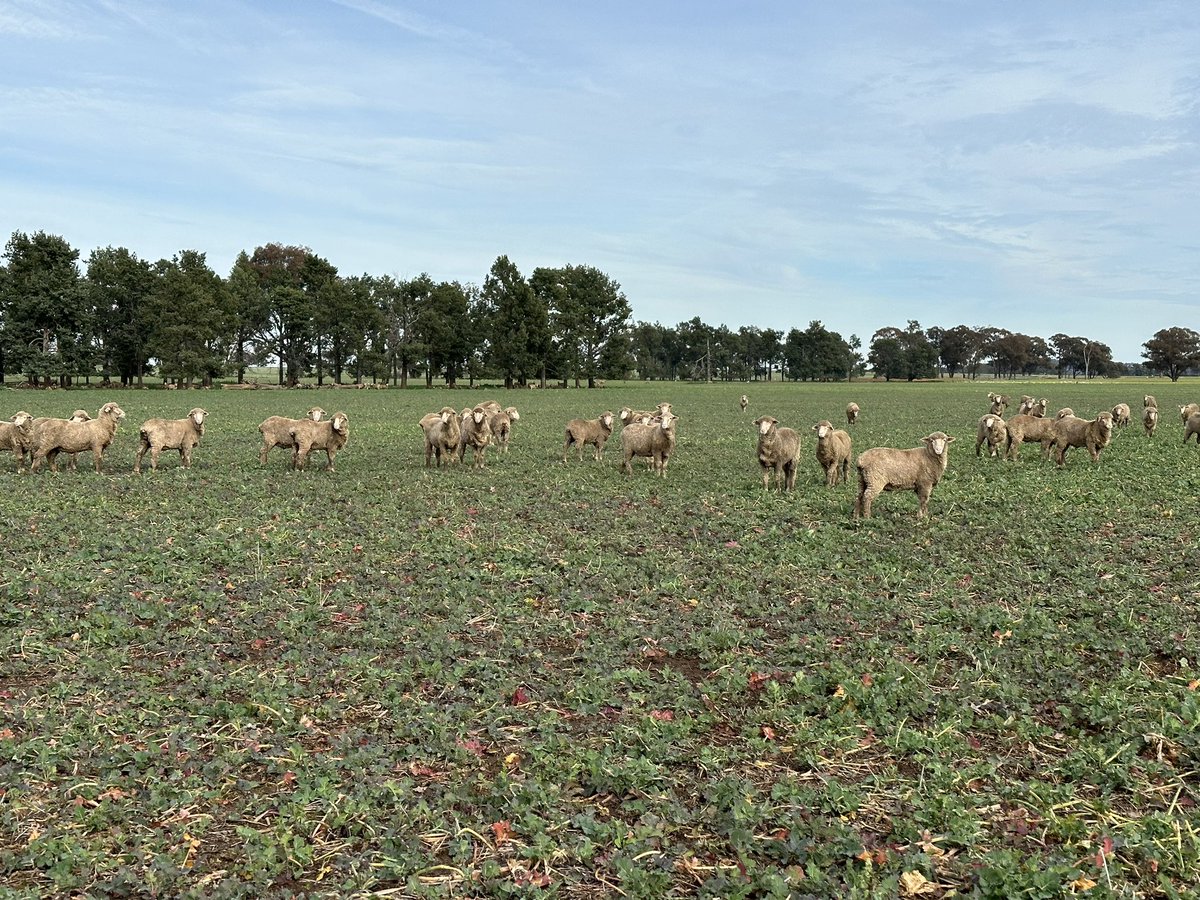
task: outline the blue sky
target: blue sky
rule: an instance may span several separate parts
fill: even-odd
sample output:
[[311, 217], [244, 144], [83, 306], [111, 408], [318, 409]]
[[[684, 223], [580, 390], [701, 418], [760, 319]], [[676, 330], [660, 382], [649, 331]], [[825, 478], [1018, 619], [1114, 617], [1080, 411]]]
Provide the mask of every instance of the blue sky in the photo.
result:
[[271, 241], [308, 245], [346, 274], [417, 275], [481, 283], [496, 256], [506, 253], [527, 276], [536, 266], [595, 265], [621, 284], [639, 319], [672, 325], [697, 315], [710, 324], [802, 329], [814, 317], [848, 337], [916, 319], [924, 326], [993, 325], [1047, 337], [1060, 331], [1106, 341], [1122, 361], [1140, 359], [1142, 342], [1162, 326], [1200, 327], [1200, 3], [1180, 2], [807, 2], [412, 3], [389, 0], [0, 1], [0, 236], [42, 230], [62, 235], [86, 257], [96, 247], [123, 246], [152, 261], [186, 249], [204, 250], [213, 269], [227, 275], [237, 253]]

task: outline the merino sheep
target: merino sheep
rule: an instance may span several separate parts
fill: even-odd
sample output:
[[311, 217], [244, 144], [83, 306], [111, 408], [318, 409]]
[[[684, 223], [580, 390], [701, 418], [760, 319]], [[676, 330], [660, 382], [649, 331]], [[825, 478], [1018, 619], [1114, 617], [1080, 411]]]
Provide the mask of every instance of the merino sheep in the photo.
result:
[[[30, 428], [30, 434], [31, 442], [29, 448], [31, 455], [33, 447], [32, 443], [33, 435], [43, 424], [50, 421], [59, 422], [69, 422], [80, 423], [93, 420], [90, 415], [85, 409], [75, 409], [67, 420], [49, 417], [37, 417], [33, 419]], [[73, 472], [77, 470], [77, 453], [68, 453], [68, 469]]]
[[1111, 414], [1113, 421], [1115, 427], [1124, 428], [1130, 424], [1131, 418], [1131, 411], [1129, 405], [1125, 403], [1119, 403], [1112, 407]]
[[956, 439], [939, 431], [922, 438], [924, 446], [911, 449], [873, 448], [860, 454], [856, 463], [859, 479], [859, 489], [854, 509], [854, 518], [870, 518], [873, 501], [882, 491], [913, 490], [919, 498], [918, 518], [928, 515], [928, 501], [932, 491], [946, 470], [948, 462], [948, 445]]
[[1181, 406], [1180, 410], [1181, 421], [1185, 426], [1190, 416], [1200, 411], [1200, 405], [1193, 402]]
[[848, 425], [854, 425], [858, 420], [860, 413], [860, 408], [858, 404], [854, 402], [851, 402], [847, 404], [845, 412]]
[[1028, 415], [1037, 418], [1044, 418], [1048, 410], [1048, 399], [1042, 398], [1033, 402], [1029, 410]]
[[305, 419], [295, 419], [279, 416], [270, 416], [257, 426], [262, 436], [263, 445], [260, 449], [260, 465], [265, 465], [269, 451], [275, 447], [280, 447], [295, 450], [295, 445], [292, 435], [292, 431], [297, 424], [304, 421], [320, 422], [325, 413], [319, 406], [309, 409]]
[[1156, 398], [1152, 395], [1145, 395], [1144, 397], [1143, 404], [1144, 408], [1157, 408], [1157, 403]]
[[847, 482], [852, 450], [852, 439], [846, 431], [837, 429], [826, 419], [812, 426], [817, 435], [816, 456], [818, 462], [825, 472], [827, 486], [834, 486], [841, 482]]
[[96, 472], [101, 473], [103, 453], [113, 440], [118, 424], [127, 415], [115, 402], [108, 402], [101, 407], [96, 419], [80, 422], [66, 420], [50, 419], [35, 427], [32, 439], [33, 452], [31, 471], [37, 471], [42, 461], [49, 459], [52, 472], [57, 470], [56, 458], [59, 452], [76, 453], [91, 450]]
[[1143, 419], [1143, 425], [1147, 436], [1152, 437], [1156, 429], [1158, 421], [1158, 411], [1156, 406], [1148, 406], [1144, 408]]
[[987, 395], [991, 405], [988, 411], [994, 414], [1002, 416], [1005, 410], [1010, 404], [1011, 398], [1007, 395], [1001, 395], [990, 391]]
[[16, 460], [16, 469], [19, 473], [23, 469], [26, 452], [30, 450], [33, 416], [26, 411], [19, 411], [11, 417], [8, 422], [0, 422], [0, 450], [9, 450], [13, 453]]
[[975, 451], [978, 458], [981, 454], [981, 448], [986, 442], [989, 452], [989, 457], [996, 457], [1000, 455], [1000, 449], [1003, 444], [1006, 448], [1008, 432], [1007, 424], [1001, 416], [989, 413], [979, 419], [977, 427], [977, 439]]
[[1183, 442], [1186, 445], [1189, 439], [1193, 434], [1197, 435], [1197, 445], [1200, 446], [1200, 412], [1191, 414], [1185, 424], [1185, 432]]
[[605, 443], [613, 432], [614, 414], [610, 411], [606, 411], [594, 420], [574, 419], [568, 422], [565, 428], [565, 437], [563, 451], [563, 462], [566, 463], [568, 450], [573, 446], [577, 448], [578, 458], [581, 463], [585, 446], [590, 444], [595, 446], [594, 460], [598, 462], [602, 460]]
[[1075, 416], [1073, 409], [1069, 407], [1064, 407], [1057, 412], [1055, 418], [1061, 419]]
[[503, 455], [507, 453], [512, 431], [512, 422], [519, 421], [520, 417], [516, 407], [510, 406], [503, 409], [490, 413], [489, 424], [493, 440], [497, 447], [497, 451]]
[[628, 425], [621, 431], [621, 442], [623, 457], [622, 469], [627, 475], [632, 474], [631, 459], [636, 456], [648, 458], [651, 462], [653, 470], [661, 477], [665, 478], [668, 462], [676, 444], [676, 424], [678, 417], [668, 412], [650, 424], [636, 424]]
[[1029, 415], [1036, 403], [1036, 401], [1034, 397], [1027, 395], [1022, 395], [1017, 411], [1014, 415]]
[[472, 409], [464, 409], [460, 424], [460, 435], [457, 450], [457, 458], [460, 463], [463, 459], [466, 449], [469, 445], [473, 451], [475, 468], [483, 468], [485, 464], [485, 451], [491, 440], [491, 431], [487, 412], [481, 406], [477, 406]]
[[1066, 451], [1073, 447], [1086, 447], [1094, 463], [1098, 462], [1101, 450], [1109, 444], [1113, 430], [1113, 417], [1111, 412], [1105, 411], [1099, 413], [1095, 420], [1087, 420], [1077, 417], [1068, 417], [1054, 421], [1052, 445], [1057, 451], [1057, 465], [1064, 466]]
[[314, 450], [324, 450], [327, 455], [326, 471], [333, 472], [336, 454], [346, 445], [348, 438], [348, 416], [340, 411], [333, 414], [329, 421], [298, 420], [290, 432], [293, 448], [292, 467], [302, 471], [306, 466], [309, 454]]
[[446, 406], [439, 412], [427, 414], [418, 422], [425, 435], [425, 466], [429, 467], [432, 458], [436, 458], [436, 467], [441, 468], [444, 456], [447, 467], [455, 459], [460, 436], [460, 420], [458, 414], [452, 407]]
[[757, 458], [762, 470], [763, 490], [769, 489], [770, 474], [774, 471], [776, 487], [780, 490], [793, 490], [800, 451], [800, 436], [794, 429], [778, 426], [778, 420], [773, 417], [764, 415], [754, 421], [758, 431]]
[[151, 469], [156, 471], [159, 453], [165, 449], [175, 449], [179, 451], [183, 468], [190, 468], [192, 449], [198, 445], [204, 433], [204, 424], [208, 413], [201, 408], [192, 408], [185, 419], [171, 420], [156, 418], [145, 421], [140, 428], [140, 444], [135, 457], [134, 474], [140, 474], [143, 456], [149, 449], [151, 456]]
[[739, 403], [741, 411], [744, 413], [747, 407], [749, 402], [748, 397], [746, 394], [741, 395]]
[[1057, 420], [1051, 420], [1025, 415], [1015, 415], [1006, 422], [1006, 459], [1015, 460], [1018, 456], [1022, 442], [1041, 442], [1043, 456], [1048, 456], [1054, 435], [1054, 425]]

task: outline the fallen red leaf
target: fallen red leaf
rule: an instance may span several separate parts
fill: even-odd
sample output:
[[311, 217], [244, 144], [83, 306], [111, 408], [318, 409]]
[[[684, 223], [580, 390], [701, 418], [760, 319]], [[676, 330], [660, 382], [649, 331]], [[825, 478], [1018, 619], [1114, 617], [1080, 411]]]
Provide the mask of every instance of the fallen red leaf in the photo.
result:
[[672, 721], [674, 717], [673, 711], [668, 710], [652, 710], [649, 715], [654, 719], [660, 721]]
[[508, 820], [501, 820], [491, 824], [490, 828], [493, 832], [495, 836], [497, 846], [501, 845], [514, 837], [514, 832]]
[[527, 691], [524, 686], [518, 686], [516, 690], [512, 694], [510, 702], [512, 706], [520, 706], [529, 702], [529, 696]]
[[281, 783], [285, 785], [291, 785], [295, 783], [297, 779], [296, 774], [292, 771], [289, 770], [282, 775]]

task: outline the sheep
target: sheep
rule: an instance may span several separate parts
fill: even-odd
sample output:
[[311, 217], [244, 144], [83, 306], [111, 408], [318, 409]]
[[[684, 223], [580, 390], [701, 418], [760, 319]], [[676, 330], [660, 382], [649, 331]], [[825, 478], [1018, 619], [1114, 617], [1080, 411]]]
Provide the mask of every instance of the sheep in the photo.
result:
[[1029, 410], [1028, 415], [1037, 418], [1044, 418], [1048, 409], [1048, 399], [1043, 398], [1033, 402]]
[[477, 406], [472, 409], [464, 409], [460, 424], [460, 435], [457, 450], [457, 458], [459, 462], [463, 460], [466, 448], [470, 446], [473, 451], [475, 468], [483, 468], [485, 464], [484, 458], [486, 449], [491, 440], [491, 433], [488, 415], [482, 406]]
[[762, 470], [763, 489], [768, 491], [771, 472], [774, 472], [776, 486], [780, 491], [793, 490], [800, 451], [800, 436], [794, 429], [778, 426], [778, 420], [773, 417], [765, 415], [756, 419], [754, 423], [758, 430], [757, 458]]
[[1200, 411], [1200, 405], [1193, 402], [1181, 406], [1180, 411], [1181, 421], [1185, 426], [1190, 416]]
[[1029, 415], [1036, 402], [1034, 397], [1027, 395], [1022, 395], [1016, 415]]
[[605, 411], [596, 420], [573, 419], [566, 424], [563, 452], [563, 463], [567, 463], [567, 452], [574, 445], [577, 449], [578, 457], [577, 461], [582, 461], [584, 448], [589, 444], [595, 445], [594, 461], [602, 461], [605, 444], [613, 430], [614, 414], [610, 411]]
[[1197, 435], [1197, 445], [1200, 446], [1200, 412], [1190, 415], [1185, 425], [1185, 432], [1183, 440], [1185, 446], [1189, 439], [1193, 434]]
[[650, 424], [638, 424], [628, 425], [621, 431], [621, 442], [623, 457], [622, 468], [626, 475], [632, 474], [631, 460], [635, 456], [646, 457], [651, 460], [654, 471], [661, 477], [665, 478], [669, 458], [676, 445], [676, 423], [679, 417], [668, 412]]
[[1063, 407], [1056, 414], [1056, 419], [1061, 419], [1075, 416], [1073, 409], [1069, 407]]
[[11, 417], [8, 422], [0, 422], [0, 450], [9, 450], [13, 453], [16, 460], [16, 469], [19, 473], [23, 469], [26, 452], [30, 449], [33, 416], [26, 411], [19, 411]]
[[291, 430], [300, 422], [305, 421], [320, 422], [326, 412], [318, 406], [309, 409], [305, 419], [295, 419], [279, 416], [270, 416], [257, 426], [262, 436], [263, 445], [260, 449], [260, 465], [265, 465], [269, 451], [275, 447], [281, 447], [296, 450]]
[[1011, 398], [1007, 395], [1003, 395], [992, 392], [988, 392], [988, 399], [991, 404], [989, 411], [994, 414], [1002, 416], [1005, 410], [1010, 403]]
[[849, 402], [846, 407], [845, 412], [848, 425], [854, 425], [858, 420], [860, 412], [860, 408], [858, 404], [854, 402]]
[[1060, 420], [1051, 420], [1025, 415], [1015, 415], [1006, 422], [1006, 458], [1014, 460], [1018, 457], [1021, 443], [1026, 442], [1041, 442], [1043, 456], [1047, 456], [1051, 447], [1055, 422]]
[[824, 420], [812, 426], [817, 435], [816, 456], [818, 462], [825, 471], [827, 486], [834, 486], [841, 482], [847, 482], [852, 448], [851, 437], [846, 431], [835, 429], [831, 422]]
[[1157, 408], [1157, 403], [1156, 398], [1152, 395], [1145, 395], [1143, 400], [1143, 404], [1144, 408]]
[[[67, 420], [49, 417], [37, 417], [32, 420], [30, 427], [30, 441], [29, 449], [32, 455], [32, 437], [34, 432], [46, 422], [50, 421], [61, 422], [66, 421], [80, 423], [93, 420], [90, 415], [85, 409], [75, 409]], [[68, 453], [68, 469], [73, 472], [77, 470], [77, 453]]]
[[501, 411], [502, 407], [498, 401], [490, 400], [479, 404], [489, 416]]
[[446, 406], [439, 412], [427, 414], [418, 422], [425, 435], [425, 466], [429, 467], [432, 458], [436, 459], [436, 467], [441, 468], [444, 456], [447, 467], [456, 457], [458, 444], [460, 437], [460, 420], [458, 414], [452, 407]]
[[330, 421], [298, 420], [292, 428], [290, 434], [293, 450], [292, 469], [303, 470], [306, 466], [309, 454], [313, 450], [324, 450], [327, 455], [326, 471], [334, 472], [334, 461], [338, 451], [344, 447], [348, 439], [348, 416], [340, 411], [333, 414]]
[[1125, 403], [1117, 403], [1111, 410], [1111, 414], [1113, 421], [1115, 427], [1125, 428], [1130, 424], [1131, 418], [1131, 411], [1129, 405]]
[[520, 419], [519, 413], [515, 407], [509, 406], [502, 410], [491, 412], [489, 420], [489, 425], [494, 442], [497, 446], [497, 453], [506, 454], [510, 442], [512, 427], [511, 423]]
[[44, 460], [49, 459], [52, 472], [57, 470], [57, 456], [59, 452], [76, 453], [91, 449], [97, 474], [102, 471], [103, 452], [112, 442], [119, 422], [126, 416], [125, 412], [114, 402], [108, 402], [101, 407], [96, 419], [80, 422], [66, 420], [50, 419], [35, 427], [32, 439], [33, 455], [30, 470], [36, 472]]
[[910, 449], [872, 448], [860, 454], [856, 463], [859, 479], [859, 489], [854, 508], [854, 518], [870, 518], [873, 499], [884, 491], [913, 490], [919, 498], [918, 518], [928, 515], [928, 501], [932, 491], [946, 470], [948, 462], [948, 445], [956, 439], [939, 431], [922, 438], [924, 446]]
[[652, 419], [663, 414], [671, 411], [671, 403], [664, 402], [659, 404], [654, 411], [633, 410], [629, 407], [624, 407], [620, 410], [619, 419], [623, 426], [631, 424], [650, 424]]
[[175, 449], [179, 451], [183, 468], [190, 468], [192, 449], [198, 445], [204, 432], [204, 424], [208, 413], [201, 408], [192, 408], [185, 419], [169, 420], [158, 418], [146, 420], [140, 428], [140, 444], [135, 457], [134, 474], [140, 474], [142, 458], [148, 449], [151, 455], [151, 469], [156, 471], [159, 453], [165, 449]]
[[742, 394], [739, 401], [740, 408], [743, 413], [745, 412], [749, 402], [747, 394]]
[[1143, 419], [1143, 425], [1147, 436], [1152, 437], [1156, 429], [1158, 418], [1158, 411], [1156, 406], [1148, 406], [1144, 408]]
[[977, 439], [975, 451], [978, 458], [981, 454], [981, 448], [986, 443], [989, 450], [989, 457], [998, 457], [1000, 445], [1006, 445], [1008, 432], [1007, 424], [1001, 416], [989, 413], [979, 419], [977, 427]]
[[1057, 466], [1064, 466], [1066, 451], [1073, 447], [1086, 447], [1094, 463], [1098, 462], [1101, 450], [1109, 444], [1113, 429], [1113, 416], [1108, 410], [1099, 413], [1095, 420], [1087, 420], [1077, 417], [1068, 417], [1054, 421], [1052, 447], [1057, 449]]

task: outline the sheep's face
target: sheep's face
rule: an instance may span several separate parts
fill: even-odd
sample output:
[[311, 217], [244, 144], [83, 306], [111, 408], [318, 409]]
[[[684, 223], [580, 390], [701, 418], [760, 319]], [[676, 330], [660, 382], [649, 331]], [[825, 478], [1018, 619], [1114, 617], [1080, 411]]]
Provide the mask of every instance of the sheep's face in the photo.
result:
[[308, 410], [307, 415], [313, 422], [319, 422], [326, 413], [322, 408], [314, 407]]
[[756, 424], [758, 428], [760, 435], [766, 435], [770, 433], [772, 429], [776, 426], [777, 420], [769, 416], [763, 416], [756, 420]]
[[86, 410], [80, 409], [76, 409], [72, 414], [69, 420], [76, 423], [86, 422], [92, 420], [90, 415]]
[[1056, 415], [1056, 419], [1060, 420], [1069, 417], [1073, 417], [1074, 413], [1072, 408], [1064, 408], [1060, 409]]
[[448, 412], [443, 410], [440, 416], [440, 421], [444, 424], [448, 424], [453, 413], [452, 411]]
[[625, 407], [620, 410], [619, 414], [619, 418], [621, 422], [628, 424], [632, 418], [633, 412], [631, 408]]
[[985, 417], [984, 422], [985, 428], [989, 430], [992, 429], [997, 419], [995, 416], [988, 415], [990, 416]]
[[834, 431], [832, 424], [826, 421], [822, 421], [813, 427], [819, 439], [824, 439]]
[[103, 416], [107, 415], [112, 417], [119, 421], [125, 418], [126, 414], [116, 403], [106, 403], [101, 409], [99, 413]]
[[1113, 427], [1113, 417], [1111, 413], [1107, 412], [1101, 412], [1097, 417], [1097, 422], [1099, 423], [1102, 430], [1110, 432]]
[[505, 409], [505, 413], [509, 416], [510, 420], [515, 421], [520, 421], [520, 415], [515, 407], [509, 407]]
[[23, 429], [30, 423], [31, 423], [34, 417], [26, 411], [19, 411], [9, 419], [14, 423], [18, 429]]
[[202, 430], [204, 425], [205, 419], [208, 414], [206, 411], [200, 408], [194, 408], [189, 412], [189, 417], [195, 425], [198, 428]]
[[663, 430], [668, 432], [673, 430], [679, 417], [667, 411], [662, 417], [660, 422], [660, 426]]
[[348, 427], [348, 416], [344, 413], [340, 412], [335, 414], [332, 420], [331, 426], [334, 431], [340, 434], [346, 434]]
[[611, 412], [606, 412], [599, 418], [604, 427], [610, 429], [612, 428], [614, 416]]
[[922, 439], [936, 457], [940, 457], [944, 456], [950, 443], [956, 439], [940, 432], [936, 432]]
[[482, 425], [487, 416], [486, 411], [481, 407], [476, 407], [470, 413], [471, 417], [476, 425]]
[[1144, 416], [1144, 420], [1148, 423], [1152, 423], [1156, 422], [1158, 417], [1157, 410], [1152, 407], [1146, 409]]

